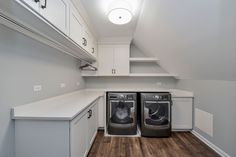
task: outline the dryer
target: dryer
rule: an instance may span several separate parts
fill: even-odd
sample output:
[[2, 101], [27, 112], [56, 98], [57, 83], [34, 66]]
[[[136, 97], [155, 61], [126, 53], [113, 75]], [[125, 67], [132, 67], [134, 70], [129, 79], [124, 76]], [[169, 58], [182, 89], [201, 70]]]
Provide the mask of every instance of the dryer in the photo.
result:
[[171, 94], [167, 92], [161, 92], [163, 93], [157, 92], [159, 93], [142, 93], [140, 94], [141, 102], [140, 100], [141, 106], [141, 115], [140, 124], [141, 134], [142, 136], [151, 137], [169, 137], [171, 134], [171, 107], [172, 103], [171, 98]]

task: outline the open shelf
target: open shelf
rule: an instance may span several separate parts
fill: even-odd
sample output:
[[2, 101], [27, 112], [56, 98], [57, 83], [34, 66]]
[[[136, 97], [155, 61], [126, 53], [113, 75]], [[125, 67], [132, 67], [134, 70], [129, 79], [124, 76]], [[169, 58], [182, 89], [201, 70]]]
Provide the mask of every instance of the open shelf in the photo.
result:
[[146, 58], [142, 57], [132, 57], [134, 58], [129, 58], [130, 62], [156, 62], [160, 60], [156, 58], [150, 58], [144, 57]]
[[172, 77], [177, 78], [177, 75], [166, 73], [131, 73], [128, 75], [105, 75], [89, 74], [82, 74], [83, 77]]

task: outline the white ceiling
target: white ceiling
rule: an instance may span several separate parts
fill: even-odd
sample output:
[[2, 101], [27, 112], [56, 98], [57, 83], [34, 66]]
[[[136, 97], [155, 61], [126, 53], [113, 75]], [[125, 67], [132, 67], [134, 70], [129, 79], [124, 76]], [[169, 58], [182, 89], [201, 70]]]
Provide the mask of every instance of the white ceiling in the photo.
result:
[[178, 74], [180, 78], [195, 79], [224, 80], [236, 80], [236, 8], [235, 10], [236, 0], [153, 0], [145, 0], [143, 4], [143, 9], [140, 15], [136, 30], [134, 34], [134, 42], [136, 46], [149, 55], [158, 57], [161, 61], [161, 64], [168, 72]]
[[139, 14], [140, 7], [143, 0], [128, 0], [138, 8], [135, 11], [134, 16], [131, 22], [125, 25], [116, 25], [109, 22], [107, 15], [107, 8], [110, 3], [115, 0], [81, 0], [82, 3], [85, 9], [86, 9], [91, 21], [95, 27], [95, 29], [97, 33], [98, 38], [116, 37], [133, 36], [134, 31], [135, 31], [138, 18]]
[[159, 58], [161, 66], [167, 71], [178, 75], [184, 79], [224, 80], [236, 80], [236, 8], [235, 10], [236, 0], [149, 0], [137, 0], [142, 6], [139, 5], [138, 9], [132, 22], [126, 25], [119, 26], [109, 23], [104, 5], [109, 3], [110, 0], [81, 0], [84, 6], [87, 11], [99, 37], [102, 38], [108, 37], [133, 36], [133, 41], [136, 46], [149, 56], [155, 56]]

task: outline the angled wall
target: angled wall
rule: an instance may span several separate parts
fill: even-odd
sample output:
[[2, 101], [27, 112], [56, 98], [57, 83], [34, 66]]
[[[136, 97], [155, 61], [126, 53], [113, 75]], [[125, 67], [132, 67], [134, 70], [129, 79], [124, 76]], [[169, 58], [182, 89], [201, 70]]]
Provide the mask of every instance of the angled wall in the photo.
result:
[[224, 151], [232, 156], [236, 156], [236, 152], [234, 148], [236, 139], [235, 138], [236, 126], [234, 121], [235, 117], [235, 113], [236, 77], [236, 26], [236, 1], [230, 0], [187, 0], [175, 1], [153, 0], [145, 0], [143, 7], [134, 36], [134, 42], [141, 50], [159, 58], [162, 66], [169, 72], [178, 74], [180, 79], [177, 84], [177, 88], [189, 90], [194, 92], [194, 107], [213, 115], [213, 137], [195, 127], [194, 130]]
[[157, 56], [160, 60], [162, 65], [168, 72], [178, 74], [180, 78], [195, 79], [231, 80], [236, 80], [236, 61], [236, 28], [236, 8], [235, 10], [236, 1], [230, 0], [186, 0], [176, 1], [154, 0], [145, 0], [142, 11], [140, 15], [136, 30], [134, 36], [134, 43], [144, 52], [149, 53], [153, 56]]

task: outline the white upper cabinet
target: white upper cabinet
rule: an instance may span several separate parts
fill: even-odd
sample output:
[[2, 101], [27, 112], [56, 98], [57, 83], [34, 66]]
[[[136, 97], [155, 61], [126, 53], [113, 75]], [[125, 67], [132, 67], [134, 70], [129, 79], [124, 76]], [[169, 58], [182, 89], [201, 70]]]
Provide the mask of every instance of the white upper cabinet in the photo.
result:
[[130, 65], [129, 62], [130, 46], [131, 45], [116, 45], [114, 49], [114, 71], [115, 75], [129, 75], [129, 68], [130, 70], [129, 65]]
[[97, 55], [97, 44], [95, 40], [95, 39], [94, 37], [91, 43], [91, 48], [92, 54], [96, 59]]
[[40, 12], [42, 16], [50, 22], [56, 27], [66, 34], [68, 34], [69, 30], [69, 4], [67, 0], [57, 0], [55, 3], [55, 0], [41, 0], [40, 7], [41, 7]]
[[122, 76], [128, 76], [129, 74], [129, 59], [130, 45], [126, 44], [122, 45], [111, 45], [107, 44], [109, 45], [99, 45], [98, 48], [98, 63], [99, 75], [102, 76], [115, 76], [113, 75]]
[[98, 71], [99, 75], [102, 75], [107, 76], [112, 75], [113, 69], [114, 68], [113, 63], [114, 54], [113, 51], [114, 47], [111, 45], [98, 45]]
[[[74, 41], [72, 43], [71, 40], [66, 41], [65, 43], [65, 47], [66, 46], [72, 44], [77, 48], [70, 49], [73, 50], [80, 50], [79, 53], [84, 53], [87, 55], [81, 55], [83, 56], [88, 56], [94, 61], [96, 57], [96, 40], [91, 32], [82, 16], [80, 9], [82, 8], [78, 6], [70, 0], [19, 0], [15, 0], [32, 12], [32, 11], [36, 12], [39, 16], [38, 17], [45, 22], [46, 21], [49, 26], [52, 26], [64, 34], [60, 34], [64, 37], [63, 40], [65, 40], [69, 39], [66, 37], [68, 37]], [[81, 57], [82, 56], [79, 54], [75, 54], [77, 55]], [[66, 42], [70, 42], [68, 45]], [[64, 42], [64, 41], [61, 43], [63, 44]]]
[[89, 49], [91, 42], [90, 44], [91, 37], [90, 33], [87, 27], [84, 25], [82, 33], [83, 44], [82, 45], [85, 50], [90, 53], [91, 53], [90, 48]]
[[70, 38], [75, 41], [78, 45], [82, 46], [83, 41], [82, 38], [83, 24], [84, 26], [82, 18], [73, 5], [71, 3], [70, 14]]
[[40, 8], [40, 0], [19, 0], [22, 2], [26, 5], [32, 9], [37, 12], [39, 12]]

